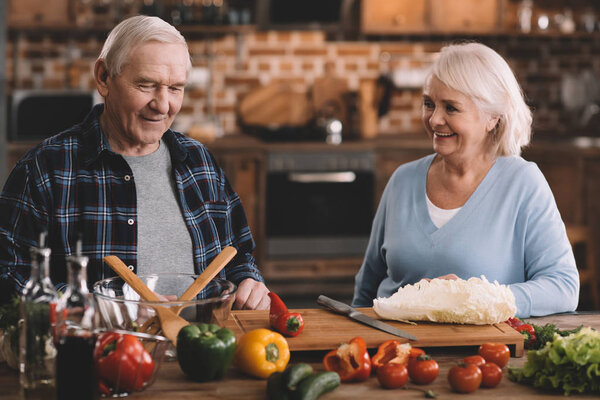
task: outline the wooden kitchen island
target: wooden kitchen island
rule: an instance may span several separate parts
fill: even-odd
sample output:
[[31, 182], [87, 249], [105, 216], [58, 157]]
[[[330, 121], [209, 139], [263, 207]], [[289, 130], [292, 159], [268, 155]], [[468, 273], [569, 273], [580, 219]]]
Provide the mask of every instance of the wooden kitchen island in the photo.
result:
[[[266, 399], [266, 381], [251, 378], [232, 368], [224, 380], [206, 383], [197, 383], [186, 380], [176, 361], [162, 364], [157, 381], [145, 391], [131, 395], [131, 399], [165, 399], [172, 400], [195, 399]], [[440, 364], [440, 375], [432, 384], [419, 387], [409, 382], [405, 387], [432, 390], [437, 394], [439, 399], [455, 399], [492, 397], [499, 399], [525, 398], [529, 399], [556, 398], [565, 398], [561, 393], [546, 393], [530, 387], [511, 382], [508, 378], [507, 368], [504, 368], [504, 376], [500, 385], [492, 389], [479, 389], [471, 394], [465, 395], [452, 392], [446, 378], [448, 371], [455, 362], [468, 355], [476, 354], [476, 347], [437, 347], [426, 349]], [[422, 391], [401, 389], [389, 390], [381, 389], [374, 374], [367, 381], [359, 383], [344, 383], [334, 391], [321, 397], [323, 399], [388, 399], [407, 398], [420, 399], [425, 398]], [[544, 318], [532, 318], [527, 321], [540, 325], [550, 322], [562, 329], [569, 329], [582, 325], [600, 329], [600, 312], [552, 315]], [[3, 363], [0, 367], [0, 387], [2, 399], [15, 400], [24, 398], [19, 394], [18, 374]], [[292, 352], [291, 363], [308, 362], [317, 370], [323, 370], [321, 361], [325, 351]], [[526, 357], [510, 358], [509, 366], [521, 366], [526, 362]], [[575, 395], [576, 399], [599, 398], [591, 395]]]

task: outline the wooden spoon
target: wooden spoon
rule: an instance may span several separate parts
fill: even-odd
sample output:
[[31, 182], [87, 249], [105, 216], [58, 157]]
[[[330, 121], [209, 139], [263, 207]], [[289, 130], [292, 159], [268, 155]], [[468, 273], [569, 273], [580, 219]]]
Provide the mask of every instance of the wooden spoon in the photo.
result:
[[[178, 301], [189, 301], [194, 299], [206, 286], [229, 262], [236, 254], [237, 250], [233, 247], [227, 246], [219, 253], [199, 276], [195, 280], [178, 299]], [[154, 334], [158, 333], [160, 329], [155, 317], [153, 317], [144, 322], [140, 329], [143, 332]], [[177, 306], [169, 309], [173, 312], [178, 315], [184, 307], [182, 306]]]
[[[104, 261], [146, 301], [157, 302], [161, 301], [157, 294], [147, 287], [141, 279], [136, 275], [116, 256], [105, 256]], [[161, 306], [153, 306], [160, 322], [164, 334], [176, 347], [177, 341], [177, 336], [180, 329], [188, 325], [190, 323], [176, 314], [168, 308]]]

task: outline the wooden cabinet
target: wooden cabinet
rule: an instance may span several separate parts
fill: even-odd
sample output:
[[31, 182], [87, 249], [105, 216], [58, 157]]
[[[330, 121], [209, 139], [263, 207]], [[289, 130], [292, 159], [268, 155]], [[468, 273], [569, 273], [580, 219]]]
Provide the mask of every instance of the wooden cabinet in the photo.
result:
[[540, 146], [527, 149], [523, 152], [523, 157], [528, 160], [536, 163], [544, 175], [553, 193], [563, 221], [567, 224], [582, 224], [584, 221], [584, 210], [582, 206], [582, 200], [584, 197], [584, 159], [581, 153], [572, 151], [568, 151]]
[[368, 34], [432, 33], [490, 33], [498, 30], [501, 25], [502, 0], [463, 0], [459, 1], [437, 0], [362, 0], [361, 27], [363, 33]]
[[[287, 145], [263, 143], [245, 136], [222, 139], [208, 146], [225, 172], [232, 186], [241, 198], [256, 245], [255, 256], [269, 288], [290, 299], [301, 299], [302, 303], [292, 303], [299, 306], [313, 305], [317, 294], [325, 294], [343, 301], [351, 301], [354, 286], [354, 277], [362, 263], [362, 257], [306, 258], [271, 259], [265, 256], [265, 216], [266, 154], [275, 147], [286, 149], [301, 149], [305, 151], [341, 150], [322, 143], [296, 143]], [[564, 142], [554, 143], [539, 142], [532, 145], [523, 152], [524, 159], [536, 162], [552, 189], [558, 208], [565, 223], [583, 225], [590, 227], [596, 239], [596, 244], [600, 242], [600, 151], [598, 147], [583, 149]], [[404, 138], [380, 138], [373, 140], [343, 144], [350, 149], [372, 149], [375, 153], [375, 204], [379, 203], [380, 197], [389, 179], [398, 166], [432, 153], [431, 142], [422, 139], [408, 140]], [[34, 144], [9, 145], [9, 158], [12, 163]], [[596, 259], [600, 260], [600, 246], [595, 251]]]
[[260, 260], [263, 240], [261, 239], [264, 235], [262, 230], [264, 224], [260, 223], [264, 209], [263, 193], [264, 179], [263, 157], [260, 152], [252, 151], [215, 151], [215, 157], [219, 165], [224, 171], [231, 185], [241, 199], [250, 229], [257, 246], [255, 253], [255, 257]]
[[427, 28], [426, 0], [414, 0], [410, 1], [400, 0], [362, 0], [361, 24], [361, 28], [364, 33], [377, 34], [415, 32], [424, 32]]
[[432, 30], [443, 32], [455, 32], [482, 33], [493, 32], [499, 28], [499, 5], [498, 0], [462, 0], [458, 1], [438, 0], [429, 0], [430, 22]]

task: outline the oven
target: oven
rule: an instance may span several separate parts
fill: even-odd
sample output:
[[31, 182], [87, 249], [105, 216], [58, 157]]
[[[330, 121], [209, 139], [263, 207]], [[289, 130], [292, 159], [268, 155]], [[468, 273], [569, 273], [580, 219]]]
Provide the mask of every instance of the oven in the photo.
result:
[[355, 151], [281, 152], [268, 153], [267, 162], [266, 206], [266, 256], [271, 259], [282, 258], [347, 257], [363, 256], [368, 242], [374, 211], [374, 155], [372, 151]]

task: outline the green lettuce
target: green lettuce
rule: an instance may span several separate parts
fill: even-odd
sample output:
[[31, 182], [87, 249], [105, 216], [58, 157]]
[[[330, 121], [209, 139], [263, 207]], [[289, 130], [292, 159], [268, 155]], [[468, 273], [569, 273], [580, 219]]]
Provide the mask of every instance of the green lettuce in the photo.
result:
[[600, 393], [600, 332], [586, 326], [579, 331], [565, 337], [555, 334], [553, 340], [546, 343], [544, 347], [539, 350], [532, 350], [528, 351], [526, 364], [522, 367], [515, 367], [509, 368], [509, 377], [512, 381], [532, 385], [537, 388], [559, 391], [563, 391], [566, 396], [572, 393]]

